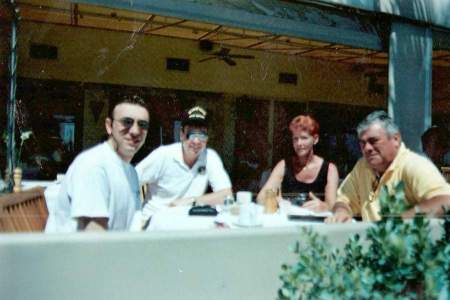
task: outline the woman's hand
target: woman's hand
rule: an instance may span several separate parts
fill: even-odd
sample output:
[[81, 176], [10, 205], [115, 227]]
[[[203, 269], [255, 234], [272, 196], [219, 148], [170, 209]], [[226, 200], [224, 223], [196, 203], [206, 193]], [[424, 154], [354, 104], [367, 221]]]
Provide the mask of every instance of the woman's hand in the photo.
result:
[[327, 204], [323, 201], [322, 201], [316, 196], [311, 192], [308, 195], [311, 200], [305, 202], [302, 206], [302, 208], [304, 208], [310, 210], [314, 212], [322, 212], [329, 211], [329, 208]]

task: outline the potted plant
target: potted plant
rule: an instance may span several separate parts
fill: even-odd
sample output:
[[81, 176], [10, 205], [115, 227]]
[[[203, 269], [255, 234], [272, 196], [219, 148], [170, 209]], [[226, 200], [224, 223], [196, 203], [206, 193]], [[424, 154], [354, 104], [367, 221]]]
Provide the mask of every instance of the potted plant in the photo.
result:
[[364, 240], [358, 234], [349, 239], [345, 246], [342, 250], [332, 248], [326, 238], [315, 233], [310, 229], [304, 229], [305, 242], [301, 243], [297, 242], [294, 248], [297, 259], [296, 263], [283, 265], [281, 276], [282, 286], [278, 292], [278, 299], [449, 299], [450, 275], [450, 218], [447, 212], [445, 219], [440, 223], [443, 227], [442, 235], [439, 239], [433, 240], [430, 234], [430, 221], [422, 214], [411, 220], [404, 221], [400, 216], [401, 212], [408, 208], [405, 199], [403, 183], [399, 183], [393, 194], [389, 194], [387, 188], [383, 187], [380, 197], [381, 214], [385, 217], [368, 229]]

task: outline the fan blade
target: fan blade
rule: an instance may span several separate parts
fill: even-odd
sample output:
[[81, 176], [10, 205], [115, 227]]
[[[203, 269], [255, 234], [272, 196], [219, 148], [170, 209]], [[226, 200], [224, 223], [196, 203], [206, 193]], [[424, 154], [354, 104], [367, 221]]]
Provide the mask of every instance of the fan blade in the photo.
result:
[[218, 58], [215, 56], [211, 56], [213, 57], [209, 57], [201, 59], [197, 62], [201, 63], [199, 62], [204, 62], [210, 60]]
[[210, 54], [211, 55], [219, 56], [222, 55], [222, 51], [221, 53], [222, 49], [215, 51]]
[[236, 62], [230, 58], [228, 57], [224, 57], [222, 58], [228, 65], [233, 66], [237, 65], [236, 64]]
[[243, 55], [235, 54], [231, 54], [227, 56], [230, 57], [235, 58], [248, 59], [254, 59], [255, 57], [251, 55]]
[[222, 56], [227, 56], [229, 54], [230, 50], [229, 48], [222, 48], [218, 51], [217, 55]]

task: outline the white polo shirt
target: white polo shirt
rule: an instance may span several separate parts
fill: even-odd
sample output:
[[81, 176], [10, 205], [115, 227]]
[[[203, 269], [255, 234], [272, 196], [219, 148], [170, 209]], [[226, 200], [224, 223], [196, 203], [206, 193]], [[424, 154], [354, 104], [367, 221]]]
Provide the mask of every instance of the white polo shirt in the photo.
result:
[[154, 205], [165, 205], [179, 198], [196, 197], [203, 195], [206, 191], [209, 183], [214, 192], [225, 189], [231, 188], [231, 182], [227, 173], [219, 156], [214, 150], [208, 148], [204, 149], [191, 169], [183, 160], [182, 143], [175, 143], [170, 145], [162, 146], [152, 152], [136, 166], [139, 180], [141, 183], [147, 183], [149, 190], [148, 197]]

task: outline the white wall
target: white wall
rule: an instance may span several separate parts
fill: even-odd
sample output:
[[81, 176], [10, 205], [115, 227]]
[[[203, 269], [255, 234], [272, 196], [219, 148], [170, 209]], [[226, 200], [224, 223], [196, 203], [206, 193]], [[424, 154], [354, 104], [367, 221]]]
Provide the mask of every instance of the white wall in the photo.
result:
[[[282, 263], [293, 261], [294, 256], [289, 249], [301, 236], [299, 228], [259, 229], [246, 230], [224, 230], [142, 233], [127, 233], [52, 235], [37, 234], [19, 235], [0, 235], [0, 294], [2, 299], [32, 299], [36, 300], [85, 299], [107, 300], [122, 299], [274, 299], [281, 284], [279, 278]], [[367, 224], [330, 226], [318, 224], [315, 229], [328, 235], [333, 244], [342, 246], [349, 235], [364, 230]]]

